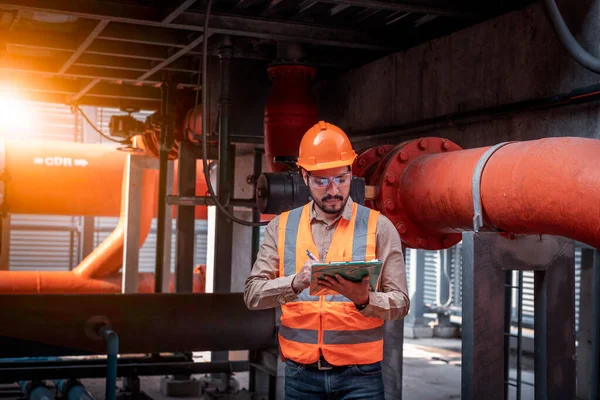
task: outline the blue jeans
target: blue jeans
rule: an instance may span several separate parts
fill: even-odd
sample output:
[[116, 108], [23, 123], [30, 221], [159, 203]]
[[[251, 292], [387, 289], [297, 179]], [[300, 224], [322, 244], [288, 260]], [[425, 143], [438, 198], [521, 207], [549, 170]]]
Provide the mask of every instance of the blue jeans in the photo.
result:
[[331, 370], [320, 370], [301, 366], [290, 360], [286, 360], [285, 373], [285, 400], [292, 400], [318, 399], [325, 400], [384, 400], [384, 391], [382, 371], [380, 363], [350, 366], [346, 368], [335, 368]]

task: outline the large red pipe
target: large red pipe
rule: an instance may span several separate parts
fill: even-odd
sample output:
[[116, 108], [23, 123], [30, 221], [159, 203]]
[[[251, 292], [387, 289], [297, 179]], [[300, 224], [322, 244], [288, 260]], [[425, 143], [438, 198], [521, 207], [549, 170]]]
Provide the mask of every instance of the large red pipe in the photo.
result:
[[300, 142], [305, 132], [316, 123], [318, 117], [316, 100], [311, 87], [311, 83], [315, 76], [316, 70], [311, 67], [299, 65], [279, 65], [268, 68], [268, 75], [274, 81], [265, 106], [264, 117], [264, 133], [265, 155], [268, 171], [273, 172], [283, 172], [288, 170], [284, 164], [275, 164], [272, 159], [276, 156], [297, 156]]
[[[566, 236], [600, 249], [600, 141], [593, 139], [563, 137], [511, 143], [500, 148], [489, 158], [482, 171], [480, 187], [484, 226], [483, 230], [498, 230], [518, 234], [544, 234]], [[376, 172], [367, 175], [369, 183], [378, 186], [378, 196], [374, 205], [392, 220], [408, 247], [432, 249], [446, 248], [460, 241], [460, 232], [473, 230], [473, 210], [472, 183], [475, 167], [489, 147], [462, 150], [452, 142], [438, 138], [426, 138], [399, 144], [370, 167]]]

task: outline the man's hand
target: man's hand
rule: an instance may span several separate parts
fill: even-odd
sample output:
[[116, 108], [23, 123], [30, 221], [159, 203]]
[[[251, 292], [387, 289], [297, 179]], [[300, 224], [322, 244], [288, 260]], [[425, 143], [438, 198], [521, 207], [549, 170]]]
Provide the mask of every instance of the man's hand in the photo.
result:
[[319, 280], [319, 284], [335, 291], [347, 298], [357, 305], [366, 305], [369, 301], [369, 276], [365, 276], [361, 282], [353, 282], [345, 279], [340, 275], [336, 273], [335, 277], [326, 276], [322, 279]]
[[302, 269], [294, 278], [292, 283], [292, 287], [295, 292], [299, 293], [306, 288], [310, 286], [310, 273], [312, 264], [316, 261], [310, 260], [307, 260]]

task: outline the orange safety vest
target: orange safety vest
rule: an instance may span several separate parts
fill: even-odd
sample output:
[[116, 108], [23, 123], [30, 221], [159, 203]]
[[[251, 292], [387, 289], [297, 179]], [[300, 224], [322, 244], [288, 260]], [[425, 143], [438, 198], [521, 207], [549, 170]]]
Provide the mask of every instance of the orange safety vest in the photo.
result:
[[[318, 361], [321, 353], [330, 364], [339, 365], [369, 364], [383, 360], [383, 319], [363, 316], [349, 299], [341, 295], [311, 296], [307, 287], [296, 300], [282, 305], [281, 325], [279, 331], [279, 344], [283, 356], [299, 363], [310, 364]], [[325, 261], [363, 261], [375, 258], [376, 250], [376, 228], [379, 212], [354, 203], [351, 221], [340, 218]], [[288, 276], [300, 272], [307, 259], [306, 249], [310, 250], [313, 254], [318, 254], [313, 238], [310, 221], [310, 203], [304, 206], [281, 214], [278, 233], [279, 277]]]

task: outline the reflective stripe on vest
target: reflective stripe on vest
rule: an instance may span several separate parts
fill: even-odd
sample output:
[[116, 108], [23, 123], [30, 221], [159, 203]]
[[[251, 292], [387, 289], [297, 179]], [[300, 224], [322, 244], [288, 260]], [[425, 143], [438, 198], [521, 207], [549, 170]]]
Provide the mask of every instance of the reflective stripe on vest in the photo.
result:
[[318, 330], [300, 329], [295, 329], [289, 328], [285, 326], [281, 326], [279, 330], [279, 334], [285, 339], [297, 342], [312, 344], [318, 344]]
[[324, 338], [323, 340], [324, 344], [352, 344], [374, 342], [383, 339], [383, 327], [379, 327], [375, 328], [362, 330], [341, 331], [329, 330], [324, 332]]
[[[280, 346], [283, 356], [302, 363], [316, 362], [322, 353], [329, 362], [335, 365], [346, 365], [371, 363], [382, 360], [383, 354], [383, 323], [381, 319], [364, 317], [347, 298], [339, 294], [326, 296], [310, 296], [308, 288], [298, 295], [297, 300], [282, 305], [281, 325], [279, 332]], [[340, 219], [335, 230], [325, 262], [370, 260], [376, 256], [376, 227], [379, 213], [354, 203], [351, 221]], [[281, 214], [279, 223], [278, 250], [280, 263], [279, 268], [279, 276], [290, 276], [300, 271], [307, 259], [306, 250], [310, 250], [314, 254], [318, 254], [312, 235], [309, 205]]]

